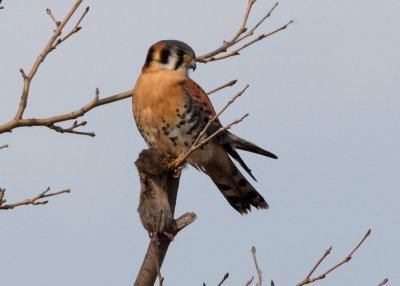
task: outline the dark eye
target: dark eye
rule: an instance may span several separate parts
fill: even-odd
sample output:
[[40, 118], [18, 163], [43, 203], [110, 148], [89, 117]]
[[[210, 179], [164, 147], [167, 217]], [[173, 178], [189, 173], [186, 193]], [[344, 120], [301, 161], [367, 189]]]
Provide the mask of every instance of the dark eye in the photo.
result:
[[180, 50], [178, 50], [177, 53], [178, 56], [181, 57], [185, 57], [186, 53], [184, 51]]

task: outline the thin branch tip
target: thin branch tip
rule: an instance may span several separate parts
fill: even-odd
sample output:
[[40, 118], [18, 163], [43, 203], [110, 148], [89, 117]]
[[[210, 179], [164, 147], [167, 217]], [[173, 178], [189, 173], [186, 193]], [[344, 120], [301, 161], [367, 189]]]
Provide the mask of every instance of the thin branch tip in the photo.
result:
[[27, 76], [22, 68], [19, 69], [21, 70], [19, 70], [23, 78], [24, 79], [28, 79], [28, 76]]
[[384, 280], [380, 282], [377, 286], [381, 286], [386, 284], [389, 280], [390, 279], [386, 278]]

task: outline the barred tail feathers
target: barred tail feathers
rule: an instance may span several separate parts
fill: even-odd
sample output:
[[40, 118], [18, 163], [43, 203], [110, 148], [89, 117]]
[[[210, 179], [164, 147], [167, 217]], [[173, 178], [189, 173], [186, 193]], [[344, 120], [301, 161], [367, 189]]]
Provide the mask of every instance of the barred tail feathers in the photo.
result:
[[250, 210], [252, 206], [258, 209], [261, 208], [267, 209], [269, 207], [267, 203], [264, 199], [254, 188], [242, 174], [234, 164], [227, 154], [225, 152], [224, 161], [218, 160], [218, 166], [211, 164], [204, 166], [204, 170], [211, 178], [215, 184], [233, 208], [241, 214], [247, 214]]

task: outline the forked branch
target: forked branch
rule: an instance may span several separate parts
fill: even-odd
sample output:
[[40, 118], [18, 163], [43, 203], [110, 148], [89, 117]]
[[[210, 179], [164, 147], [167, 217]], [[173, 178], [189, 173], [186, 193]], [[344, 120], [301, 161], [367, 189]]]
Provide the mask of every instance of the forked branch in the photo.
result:
[[28, 199], [14, 203], [10, 204], [3, 204], [7, 201], [3, 199], [6, 190], [0, 188], [0, 209], [6, 210], [7, 209], [12, 209], [18, 206], [25, 205], [41, 205], [46, 204], [49, 202], [47, 200], [43, 201], [41, 199], [66, 193], [70, 193], [70, 190], [68, 189], [52, 193], [47, 193], [51, 190], [49, 186], [45, 191], [42, 192], [36, 196], [30, 199]]
[[371, 229], [369, 229], [362, 239], [356, 246], [343, 260], [327, 270], [323, 273], [315, 277], [311, 278], [311, 277], [314, 272], [319, 266], [322, 261], [329, 255], [332, 248], [332, 247], [328, 248], [322, 256], [313, 267], [309, 273], [304, 280], [295, 285], [299, 286], [304, 285], [305, 285], [324, 278], [331, 272], [345, 263], [347, 263], [352, 257], [352, 256], [363, 243], [370, 234], [371, 233]]
[[[278, 5], [277, 1], [273, 6], [253, 27], [249, 31], [246, 26], [251, 9], [256, 0], [249, 0], [247, 8], [245, 14], [243, 18], [242, 24], [239, 29], [230, 41], [224, 41], [222, 45], [216, 49], [203, 55], [196, 57], [196, 61], [204, 63], [224, 59], [232, 56], [239, 55], [239, 51], [253, 44], [278, 32], [287, 28], [293, 21], [291, 20], [286, 24], [278, 28], [271, 32], [266, 34], [262, 34], [238, 48], [228, 53], [225, 52], [230, 48], [234, 46], [240, 42], [244, 39], [253, 35], [255, 31], [271, 14]], [[223, 53], [227, 54], [219, 56], [216, 56]]]

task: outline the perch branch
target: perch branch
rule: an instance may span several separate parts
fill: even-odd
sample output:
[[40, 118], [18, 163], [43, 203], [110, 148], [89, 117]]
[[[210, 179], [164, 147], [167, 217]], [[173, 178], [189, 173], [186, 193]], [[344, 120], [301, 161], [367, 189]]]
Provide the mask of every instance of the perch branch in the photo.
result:
[[23, 205], [31, 205], [29, 204], [36, 205], [41, 205], [46, 204], [48, 203], [47, 199], [46, 201], [37, 201], [44, 198], [58, 195], [64, 193], [70, 193], [70, 190], [68, 189], [52, 193], [46, 193], [50, 190], [49, 186], [46, 190], [36, 196], [35, 197], [11, 204], [3, 205], [6, 201], [4, 199], [3, 201], [5, 190], [0, 188], [0, 209], [12, 209], [15, 207]]
[[310, 278], [313, 273], [318, 267], [323, 260], [328, 256], [332, 248], [333, 247], [328, 248], [323, 255], [314, 266], [310, 272], [306, 277], [304, 280], [297, 284], [297, 286], [305, 285], [324, 278], [331, 272], [345, 263], [346, 263], [351, 260], [352, 256], [363, 243], [370, 234], [371, 233], [371, 229], [369, 229], [362, 239], [357, 245], [343, 260], [332, 267], [320, 275], [317, 276], [313, 278]]
[[0, 146], [0, 149], [7, 148], [10, 146], [7, 144], [3, 144], [5, 145]]
[[[175, 208], [179, 182], [179, 178], [175, 178], [172, 173], [164, 169], [165, 162], [168, 161], [165, 156], [155, 149], [151, 148], [142, 152], [136, 162], [136, 165], [139, 171], [139, 176], [141, 179], [141, 193], [151, 191], [151, 194], [158, 197], [146, 198], [151, 201], [143, 202], [142, 207], [139, 203], [139, 213], [142, 220], [142, 215], [147, 220], [151, 219], [151, 216], [146, 216], [146, 212], [151, 211], [153, 215], [155, 210], [153, 206], [165, 198], [159, 196], [167, 196], [168, 206], [173, 218]], [[147, 286], [154, 285], [158, 274], [157, 269], [161, 268], [165, 256], [171, 241], [170, 237], [165, 234], [165, 229], [158, 231], [156, 226], [156, 234], [158, 243], [150, 242], [148, 249], [138, 274], [134, 285]], [[193, 213], [187, 213], [172, 222], [170, 227], [167, 231], [174, 236], [180, 231], [194, 221], [198, 217]], [[161, 225], [158, 221], [157, 225]], [[152, 223], [151, 221], [145, 223]], [[161, 286], [162, 281], [159, 282]]]
[[229, 82], [214, 89], [206, 93], [207, 96], [220, 90], [229, 86], [234, 86], [232, 85], [236, 84], [237, 80], [233, 80]]
[[205, 63], [218, 60], [224, 59], [232, 56], [239, 55], [239, 51], [255, 43], [256, 42], [268, 37], [284, 29], [293, 22], [292, 20], [287, 24], [279, 28], [272, 32], [258, 36], [256, 39], [250, 41], [239, 48], [222, 56], [214, 57], [220, 54], [227, 52], [228, 49], [241, 41], [246, 38], [253, 35], [255, 31], [271, 14], [278, 5], [277, 1], [270, 10], [266, 13], [264, 17], [260, 20], [249, 30], [245, 27], [252, 7], [256, 0], [249, 0], [248, 4], [243, 20], [242, 25], [230, 41], [224, 41], [222, 45], [218, 48], [210, 52], [200, 56], [196, 57], [197, 62]]

